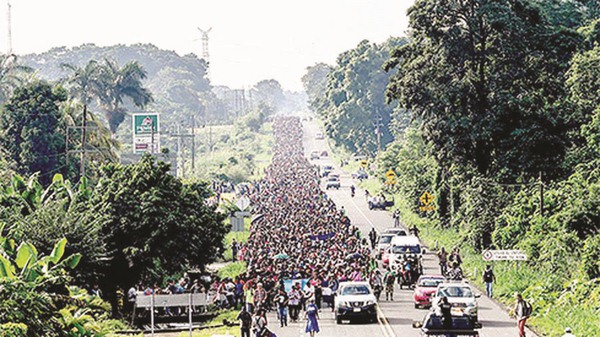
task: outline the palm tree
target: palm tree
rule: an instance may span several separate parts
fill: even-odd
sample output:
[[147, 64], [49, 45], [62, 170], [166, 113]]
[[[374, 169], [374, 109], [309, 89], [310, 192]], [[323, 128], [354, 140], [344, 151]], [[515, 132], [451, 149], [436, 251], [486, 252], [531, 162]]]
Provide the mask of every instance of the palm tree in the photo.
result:
[[61, 68], [71, 71], [71, 75], [62, 81], [66, 82], [70, 87], [71, 96], [75, 97], [81, 100], [85, 110], [92, 99], [98, 97], [98, 92], [102, 86], [100, 83], [100, 66], [97, 61], [91, 60], [83, 67], [78, 67], [71, 64], [61, 64]]
[[[97, 97], [99, 92], [102, 87], [100, 80], [100, 67], [95, 60], [91, 60], [83, 67], [78, 67], [71, 64], [61, 64], [61, 67], [71, 71], [70, 76], [63, 80], [70, 88], [71, 96], [78, 98], [83, 104], [83, 111], [81, 119], [81, 144], [80, 175], [85, 176], [86, 135], [88, 119], [87, 108], [92, 98]], [[71, 122], [67, 121], [67, 125], [75, 126], [77, 118], [74, 114], [75, 110], [67, 108], [67, 119], [72, 119]]]
[[[87, 113], [85, 118], [86, 132], [85, 144], [86, 151], [90, 151], [85, 155], [93, 162], [101, 163], [108, 162], [118, 162], [119, 159], [118, 152], [121, 146], [118, 140], [111, 137], [111, 132], [95, 113]], [[62, 106], [66, 126], [71, 126], [84, 125], [83, 115], [77, 112], [82, 110], [82, 103], [72, 100], [70, 100]], [[82, 143], [73, 145], [75, 147], [82, 147]]]
[[130, 98], [136, 107], [142, 108], [153, 101], [150, 91], [142, 85], [142, 80], [146, 79], [147, 73], [137, 61], [131, 61], [121, 67], [113, 60], [109, 59], [105, 59], [100, 71], [100, 89], [98, 93], [99, 102], [105, 111], [111, 132], [115, 134], [120, 124], [124, 121], [126, 109], [122, 105], [125, 97]]
[[25, 82], [25, 78], [22, 77], [23, 74], [32, 73], [32, 68], [17, 64], [17, 56], [13, 54], [8, 55], [4, 54], [0, 54], [0, 104], [4, 103], [11, 95], [14, 89]]

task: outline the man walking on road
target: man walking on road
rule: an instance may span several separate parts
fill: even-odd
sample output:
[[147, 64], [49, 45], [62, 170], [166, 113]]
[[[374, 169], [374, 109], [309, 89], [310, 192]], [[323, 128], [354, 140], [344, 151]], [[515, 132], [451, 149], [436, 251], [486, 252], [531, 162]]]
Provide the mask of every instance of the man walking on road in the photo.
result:
[[531, 306], [523, 299], [521, 294], [518, 293], [515, 295], [516, 299], [516, 304], [514, 310], [514, 314], [517, 319], [517, 325], [519, 333], [519, 337], [526, 337], [525, 330], [525, 326], [527, 320], [531, 314]]
[[377, 241], [377, 236], [378, 236], [374, 227], [373, 227], [369, 233], [369, 237], [372, 249], [375, 249], [376, 239]]
[[389, 270], [385, 273], [384, 277], [384, 281], [386, 285], [385, 292], [386, 296], [386, 300], [394, 301], [393, 300], [394, 288], [394, 284], [396, 279], [396, 275], [394, 271], [389, 268], [387, 269]]
[[483, 273], [482, 277], [486, 287], [486, 292], [488, 297], [492, 299], [493, 293], [493, 285], [496, 281], [496, 279], [492, 269], [491, 265], [486, 265], [486, 268]]
[[250, 337], [250, 330], [252, 323], [252, 315], [246, 310], [245, 306], [242, 306], [242, 308], [238, 315], [236, 319], [240, 321], [240, 325], [241, 337]]
[[394, 227], [399, 227], [400, 223], [400, 214], [398, 209], [396, 209], [393, 214], [394, 223]]

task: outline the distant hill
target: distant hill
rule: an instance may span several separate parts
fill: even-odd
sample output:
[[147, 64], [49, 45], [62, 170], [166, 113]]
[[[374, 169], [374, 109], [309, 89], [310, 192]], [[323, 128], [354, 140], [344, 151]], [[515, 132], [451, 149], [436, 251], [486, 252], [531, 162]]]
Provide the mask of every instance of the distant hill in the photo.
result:
[[68, 63], [78, 66], [84, 65], [91, 59], [100, 60], [104, 58], [113, 58], [121, 64], [134, 60], [138, 60], [148, 73], [148, 86], [158, 79], [157, 75], [167, 67], [194, 74], [195, 84], [200, 91], [210, 89], [209, 82], [205, 77], [206, 71], [206, 62], [193, 54], [189, 54], [182, 56], [173, 51], [163, 50], [151, 44], [119, 45], [101, 47], [94, 44], [85, 44], [80, 46], [70, 48], [64, 47], [53, 48], [46, 52], [39, 54], [29, 54], [20, 56], [20, 61], [26, 65], [38, 70], [40, 77], [53, 81], [63, 78], [66, 74], [61, 68], [61, 64]]

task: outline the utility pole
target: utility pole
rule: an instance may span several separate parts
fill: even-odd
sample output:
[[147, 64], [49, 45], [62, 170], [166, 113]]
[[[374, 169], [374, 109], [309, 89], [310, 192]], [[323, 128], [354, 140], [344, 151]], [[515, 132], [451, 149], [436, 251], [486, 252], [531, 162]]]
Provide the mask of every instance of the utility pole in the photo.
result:
[[[180, 165], [182, 168], [182, 177], [183, 175], [184, 170], [183, 167], [183, 160], [181, 160], [182, 156], [181, 155], [181, 141], [182, 139], [180, 135], [181, 135], [181, 127], [179, 123], [177, 126], [177, 162], [179, 167]], [[181, 165], [179, 163], [180, 159], [181, 161]]]
[[[183, 177], [185, 173], [185, 162], [183, 158], [182, 150], [185, 144], [183, 142], [185, 138], [190, 138], [194, 139], [195, 135], [193, 132], [191, 134], [187, 133], [181, 133], [181, 124], [178, 124], [176, 133], [166, 135], [177, 139], [177, 165], [179, 168], [179, 164], [181, 161], [181, 172], [178, 168], [177, 173], [177, 175], [181, 175]], [[192, 160], [195, 160], [195, 143], [192, 150]], [[192, 167], [194, 167], [194, 162], [192, 161]]]
[[84, 103], [83, 110], [82, 129], [81, 142], [82, 146], [80, 164], [80, 177], [85, 177], [86, 173], [85, 163], [86, 143], [86, 130], [87, 108], [87, 104]]
[[8, 27], [7, 32], [7, 42], [8, 44], [7, 49], [8, 47], [7, 53], [7, 57], [9, 57], [14, 54], [13, 53], [12, 44], [12, 24], [11, 15], [12, 17], [11, 10], [11, 5], [10, 0], [8, 0], [7, 3], [7, 23]]
[[151, 128], [151, 147], [150, 152], [151, 154], [155, 154], [155, 127], [154, 123], [152, 123]]
[[543, 218], [544, 214], [544, 188], [543, 177], [543, 173], [541, 170], [539, 174], [540, 193], [540, 214]]
[[196, 119], [194, 115], [192, 123], [192, 133], [191, 131], [192, 139], [192, 161], [191, 165], [192, 169], [192, 175], [196, 174], [195, 173], [195, 156], [196, 152], [195, 139]]

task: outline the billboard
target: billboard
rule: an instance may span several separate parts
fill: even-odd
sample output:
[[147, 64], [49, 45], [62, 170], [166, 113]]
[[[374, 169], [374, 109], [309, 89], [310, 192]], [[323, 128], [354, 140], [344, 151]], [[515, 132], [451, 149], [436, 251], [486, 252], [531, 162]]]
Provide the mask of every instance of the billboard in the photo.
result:
[[138, 154], [147, 153], [160, 153], [160, 134], [159, 113], [134, 113], [132, 115], [133, 153]]

